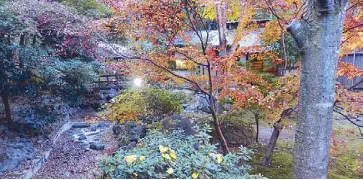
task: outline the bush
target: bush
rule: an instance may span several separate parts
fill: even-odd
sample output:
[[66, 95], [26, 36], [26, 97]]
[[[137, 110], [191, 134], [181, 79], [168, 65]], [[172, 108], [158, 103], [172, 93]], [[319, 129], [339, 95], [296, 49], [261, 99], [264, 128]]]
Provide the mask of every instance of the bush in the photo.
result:
[[152, 131], [143, 139], [141, 139], [137, 147], [130, 150], [120, 150], [115, 153], [113, 157], [108, 157], [101, 160], [101, 167], [108, 178], [126, 179], [131, 178], [181, 178], [185, 179], [198, 178], [253, 178], [258, 176], [249, 175], [248, 171], [252, 168], [244, 163], [250, 159], [251, 151], [241, 146], [241, 152], [237, 154], [229, 154], [224, 156], [217, 153], [217, 147], [209, 143], [210, 137], [205, 130], [200, 130], [199, 128], [195, 128], [198, 134], [194, 136], [183, 135], [182, 131], [175, 131], [170, 134], [166, 134], [156, 131]]
[[111, 102], [105, 105], [104, 108], [107, 108], [104, 115], [111, 120], [121, 122], [126, 122], [127, 120], [131, 120], [138, 121], [143, 118], [149, 116], [170, 115], [176, 113], [181, 113], [182, 105], [179, 99], [167, 90], [156, 89], [152, 88], [146, 88], [144, 89], [138, 89], [128, 90], [112, 99]]
[[194, 94], [184, 90], [185, 91], [181, 90], [175, 90], [171, 92], [173, 96], [180, 101], [181, 101], [182, 104], [189, 104], [196, 101], [195, 96], [194, 98]]

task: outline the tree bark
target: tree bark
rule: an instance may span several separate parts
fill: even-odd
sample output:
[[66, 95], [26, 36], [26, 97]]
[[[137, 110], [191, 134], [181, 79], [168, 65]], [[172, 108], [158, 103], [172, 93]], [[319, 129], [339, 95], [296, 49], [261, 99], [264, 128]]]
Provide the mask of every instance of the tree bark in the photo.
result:
[[333, 114], [333, 107], [335, 99], [335, 84], [339, 51], [342, 34], [344, 18], [345, 18], [346, 0], [308, 0], [307, 5], [307, 13], [302, 20], [295, 20], [289, 25], [288, 30], [292, 35], [297, 43], [302, 57], [302, 65], [299, 109], [298, 113], [299, 117], [296, 128], [294, 158], [293, 178], [300, 179], [304, 178], [315, 179], [324, 179], [328, 177], [328, 167]]
[[254, 114], [255, 118], [256, 128], [256, 137], [255, 138], [257, 144], [259, 141], [259, 115], [258, 114]]
[[277, 140], [283, 127], [282, 128], [281, 123], [280, 119], [279, 121], [275, 122], [273, 128], [274, 126], [274, 129], [270, 138], [269, 143], [267, 147], [266, 154], [260, 163], [261, 165], [266, 166], [270, 166], [272, 162], [271, 158], [272, 156], [273, 151], [275, 148]]
[[[19, 45], [23, 48], [25, 45], [25, 35], [23, 32], [20, 37]], [[24, 67], [24, 63], [23, 62], [22, 57], [18, 57], [19, 59], [19, 68], [23, 68]]]
[[223, 132], [221, 128], [221, 125], [216, 114], [214, 110], [212, 110], [212, 116], [214, 123], [214, 127], [219, 140], [224, 154], [228, 154], [230, 152], [228, 146], [228, 144], [224, 136]]
[[5, 113], [5, 120], [7, 124], [11, 123], [11, 118], [12, 120], [11, 113], [11, 109], [9, 101], [9, 94], [5, 92], [4, 92], [0, 94], [2, 95], [1, 96], [4, 107]]
[[227, 39], [226, 40], [227, 26], [226, 28], [227, 20], [227, 14], [228, 0], [216, 0], [217, 8], [217, 17], [218, 25], [219, 39], [219, 43], [220, 47], [223, 52], [223, 55], [226, 55]]

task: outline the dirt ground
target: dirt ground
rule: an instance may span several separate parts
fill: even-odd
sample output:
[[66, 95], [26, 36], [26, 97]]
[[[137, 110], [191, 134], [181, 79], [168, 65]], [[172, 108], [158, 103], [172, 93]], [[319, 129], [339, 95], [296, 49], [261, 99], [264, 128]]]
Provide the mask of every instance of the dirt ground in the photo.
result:
[[55, 145], [54, 149], [51, 153], [49, 158], [42, 168], [32, 177], [35, 179], [81, 179], [85, 178], [89, 179], [102, 178], [102, 172], [98, 166], [99, 159], [104, 156], [112, 154], [117, 148], [118, 142], [113, 136], [111, 128], [109, 129], [103, 134], [102, 141], [105, 145], [105, 150], [98, 151], [92, 150], [86, 150], [82, 147], [80, 143], [73, 141], [72, 134], [72, 129], [63, 134]]

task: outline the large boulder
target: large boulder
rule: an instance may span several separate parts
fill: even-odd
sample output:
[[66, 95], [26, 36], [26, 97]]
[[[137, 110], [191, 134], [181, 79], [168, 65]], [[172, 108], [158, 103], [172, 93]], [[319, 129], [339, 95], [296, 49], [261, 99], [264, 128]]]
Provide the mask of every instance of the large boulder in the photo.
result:
[[103, 144], [93, 142], [91, 143], [90, 144], [90, 149], [97, 150], [104, 150], [105, 149], [105, 145]]
[[196, 134], [195, 133], [195, 131], [193, 129], [193, 123], [187, 118], [183, 116], [179, 115], [174, 115], [170, 118], [164, 118], [162, 121], [163, 127], [170, 131], [171, 131], [175, 129], [183, 130], [185, 134], [190, 135]]
[[200, 96], [199, 95], [198, 101], [199, 99], [199, 104], [198, 108], [202, 111], [206, 113], [211, 113], [210, 106], [210, 105], [206, 97]]
[[6, 171], [15, 169], [19, 167], [21, 163], [25, 161], [34, 157], [36, 150], [32, 143], [20, 141], [21, 142], [14, 142], [6, 144], [2, 143], [0, 146], [0, 172], [4, 172]]
[[73, 128], [84, 128], [91, 127], [89, 126], [91, 125], [86, 122], [77, 122], [73, 124], [72, 127]]
[[140, 139], [145, 137], [147, 132], [147, 126], [143, 125], [136, 125], [136, 126], [132, 128], [130, 136], [130, 141], [133, 142], [138, 142], [139, 140]]
[[119, 135], [120, 134], [122, 129], [120, 125], [117, 124], [113, 126], [112, 129], [114, 135]]

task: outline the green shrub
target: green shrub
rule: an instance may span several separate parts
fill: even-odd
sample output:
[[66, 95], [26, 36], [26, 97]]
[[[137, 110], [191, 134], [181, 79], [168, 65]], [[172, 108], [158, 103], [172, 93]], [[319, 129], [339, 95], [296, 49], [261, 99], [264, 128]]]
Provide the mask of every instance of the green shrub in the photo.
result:
[[110, 17], [112, 14], [112, 10], [105, 5], [95, 0], [63, 0], [62, 2], [68, 6], [73, 8], [77, 10], [77, 12], [83, 15], [89, 16], [97, 19]]
[[173, 90], [175, 91], [171, 92], [174, 97], [175, 95], [175, 98], [179, 100], [182, 104], [191, 104], [189, 103], [194, 102], [197, 100], [194, 97], [193, 93], [189, 93], [184, 91], [177, 90]]
[[126, 179], [127, 178], [189, 178], [252, 178], [260, 176], [249, 175], [248, 171], [252, 168], [244, 163], [250, 159], [252, 151], [241, 146], [241, 152], [236, 154], [232, 153], [224, 156], [217, 153], [217, 147], [209, 143], [210, 137], [205, 130], [195, 128], [198, 134], [194, 136], [189, 136], [185, 135], [180, 131], [175, 131], [170, 134], [166, 134], [156, 131], [151, 131], [145, 138], [141, 140], [136, 148], [129, 150], [120, 150], [112, 157], [108, 157], [101, 160], [101, 167], [108, 178]]
[[182, 105], [179, 99], [167, 90], [156, 89], [152, 88], [146, 88], [142, 89], [134, 89], [128, 90], [112, 99], [111, 102], [105, 105], [104, 108], [107, 108], [104, 115], [111, 120], [121, 122], [125, 122], [128, 120], [138, 121], [143, 118], [150, 116], [170, 115], [174, 113], [181, 113]]

